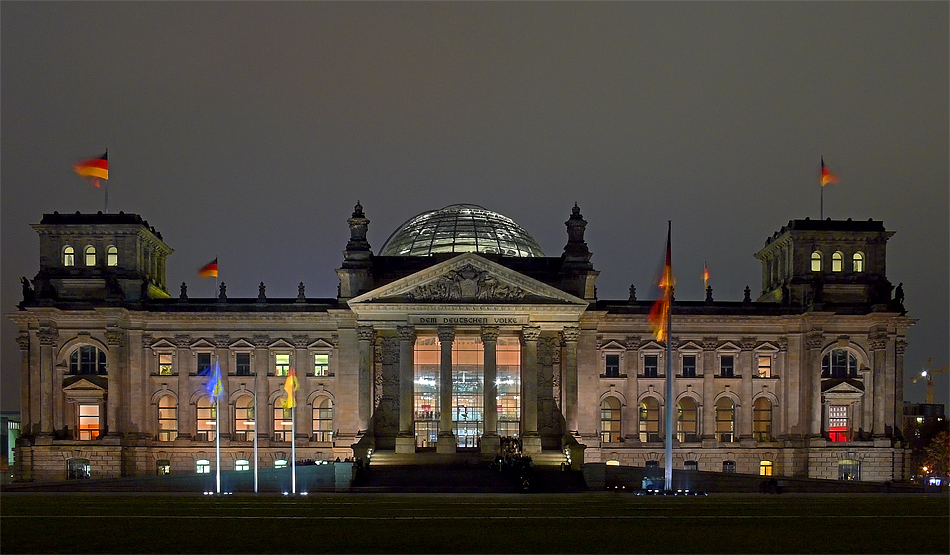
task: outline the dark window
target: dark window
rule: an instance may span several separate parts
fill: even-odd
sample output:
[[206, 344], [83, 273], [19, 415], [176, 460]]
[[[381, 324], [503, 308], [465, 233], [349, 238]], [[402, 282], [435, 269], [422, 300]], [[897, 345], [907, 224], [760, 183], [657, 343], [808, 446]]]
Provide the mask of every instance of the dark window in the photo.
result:
[[835, 349], [823, 357], [822, 362], [822, 378], [857, 378], [857, 360], [854, 354], [845, 349]]
[[728, 473], [732, 474], [736, 473], [736, 461], [727, 460], [722, 462], [722, 469], [723, 473]]
[[606, 358], [606, 362], [605, 375], [608, 377], [620, 377], [620, 354], [607, 354], [605, 358]]
[[79, 458], [72, 458], [67, 461], [67, 479], [71, 480], [76, 479], [87, 479], [91, 478], [91, 467], [89, 459]]
[[644, 377], [658, 377], [658, 355], [644, 355]]
[[696, 377], [696, 355], [684, 355], [682, 361], [683, 367], [682, 371], [683, 377]]
[[251, 374], [250, 353], [236, 353], [236, 375], [241, 376], [250, 376]]
[[691, 470], [695, 471], [698, 470], [698, 461], [692, 460], [687, 460], [689, 461], [684, 461], [684, 470], [690, 471]]
[[106, 353], [103, 351], [91, 345], [83, 345], [71, 354], [69, 366], [70, 374], [80, 374], [84, 375], [101, 374], [106, 374]]
[[197, 375], [206, 375], [209, 373], [211, 365], [211, 353], [197, 353], [196, 360], [196, 371]]
[[654, 468], [659, 468], [659, 461], [655, 460], [647, 460], [645, 463], [645, 468], [651, 468], [656, 469]]
[[723, 355], [720, 357], [721, 365], [721, 369], [720, 376], [726, 378], [734, 378], [734, 357], [731, 355]]

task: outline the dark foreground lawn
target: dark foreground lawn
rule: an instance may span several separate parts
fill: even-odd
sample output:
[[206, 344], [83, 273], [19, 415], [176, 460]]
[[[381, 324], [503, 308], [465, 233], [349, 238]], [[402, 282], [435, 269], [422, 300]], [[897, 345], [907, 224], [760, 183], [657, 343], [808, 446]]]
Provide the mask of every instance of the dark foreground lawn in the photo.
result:
[[4, 493], [0, 499], [0, 553], [23, 553], [939, 553], [950, 553], [950, 504], [946, 495], [754, 495], [711, 495], [707, 497], [637, 497], [627, 493], [595, 492], [574, 494], [320, 494], [296, 497], [239, 495], [220, 497], [184, 494]]

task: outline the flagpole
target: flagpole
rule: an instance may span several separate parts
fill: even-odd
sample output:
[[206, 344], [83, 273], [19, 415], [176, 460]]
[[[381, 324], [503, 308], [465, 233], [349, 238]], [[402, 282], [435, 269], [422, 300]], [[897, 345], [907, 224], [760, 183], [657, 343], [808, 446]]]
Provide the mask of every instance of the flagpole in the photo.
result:
[[105, 198], [104, 203], [104, 213], [107, 214], [109, 213], [108, 206], [108, 180], [105, 180], [104, 191]]
[[823, 192], [824, 188], [823, 184], [820, 183], [820, 220], [823, 220]]
[[[672, 488], [672, 438], [673, 416], [673, 387], [672, 364], [672, 337], [671, 333], [673, 292], [672, 285], [672, 266], [670, 257], [668, 270], [670, 283], [667, 284], [667, 291], [669, 307], [667, 312], [666, 355], [666, 388], [667, 410], [666, 418], [665, 481], [665, 491], [670, 492]], [[668, 234], [667, 255], [671, 255], [671, 221], [668, 221]]]
[[296, 466], [295, 443], [295, 424], [296, 404], [295, 399], [292, 403], [292, 435], [291, 439], [292, 449], [292, 493], [296, 495]]
[[[220, 405], [218, 396], [216, 395], [214, 400], [216, 423], [216, 493], [221, 494], [221, 475], [220, 468], [221, 464], [220, 443]], [[218, 380], [220, 379], [220, 374], [218, 368], [217, 354], [216, 356], [216, 374], [213, 379]]]
[[257, 398], [258, 377], [256, 368], [255, 366], [254, 393], [254, 421], [253, 440], [254, 462], [254, 492], [258, 494], [258, 414], [259, 410]]

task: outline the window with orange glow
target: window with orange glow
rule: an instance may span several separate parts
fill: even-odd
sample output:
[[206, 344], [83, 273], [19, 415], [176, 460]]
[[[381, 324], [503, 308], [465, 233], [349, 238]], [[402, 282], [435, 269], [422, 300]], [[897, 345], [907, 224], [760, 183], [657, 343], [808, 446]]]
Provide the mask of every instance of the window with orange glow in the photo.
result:
[[79, 440], [93, 440], [98, 438], [100, 432], [99, 409], [99, 404], [79, 404]]

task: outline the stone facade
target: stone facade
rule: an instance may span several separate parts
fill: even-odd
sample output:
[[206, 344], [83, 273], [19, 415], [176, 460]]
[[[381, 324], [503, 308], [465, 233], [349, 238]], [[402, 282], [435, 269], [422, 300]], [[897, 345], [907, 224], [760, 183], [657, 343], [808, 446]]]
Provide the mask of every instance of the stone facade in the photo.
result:
[[[763, 290], [757, 300], [721, 301], [674, 301], [670, 361], [665, 341], [656, 341], [648, 317], [653, 301], [596, 299], [594, 285], [597, 276], [583, 235], [587, 224], [576, 205], [567, 223], [568, 243], [562, 257], [515, 257], [490, 252], [436, 253], [425, 256], [374, 256], [366, 239], [368, 220], [358, 204], [352, 216], [336, 299], [307, 298], [269, 299], [262, 283], [258, 298], [228, 298], [223, 284], [218, 298], [189, 299], [185, 283], [176, 297], [167, 293], [164, 260], [172, 251], [143, 219], [134, 215], [48, 215], [35, 227], [41, 238], [40, 272], [24, 285], [24, 301], [11, 317], [20, 328], [22, 433], [15, 472], [18, 480], [62, 480], [80, 462], [92, 478], [195, 472], [201, 460], [215, 461], [215, 428], [219, 427], [223, 471], [254, 459], [255, 434], [260, 468], [271, 468], [290, 458], [293, 440], [298, 459], [390, 458], [475, 450], [488, 460], [498, 454], [501, 436], [516, 435], [538, 464], [605, 462], [634, 466], [665, 465], [666, 410], [674, 410], [673, 467], [752, 474], [872, 481], [907, 479], [908, 453], [900, 438], [905, 331], [913, 324], [892, 292], [884, 268], [886, 240], [892, 235], [880, 222], [791, 221], [771, 238], [757, 256], [763, 263]], [[220, 366], [224, 392], [217, 415], [206, 390], [212, 362]], [[288, 367], [296, 370], [295, 409], [284, 410]], [[664, 394], [668, 364], [673, 376], [673, 399]], [[439, 384], [427, 401], [424, 383]]]

